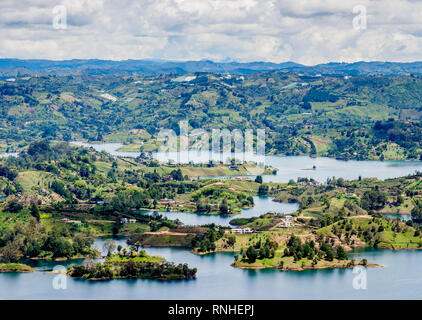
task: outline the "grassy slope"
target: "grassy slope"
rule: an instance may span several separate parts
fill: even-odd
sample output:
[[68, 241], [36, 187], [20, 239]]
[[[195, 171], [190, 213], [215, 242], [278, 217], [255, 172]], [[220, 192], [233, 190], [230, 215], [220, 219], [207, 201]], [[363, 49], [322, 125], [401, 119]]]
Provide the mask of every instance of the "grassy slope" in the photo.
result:
[[[395, 249], [418, 249], [422, 247], [422, 240], [421, 236], [415, 236], [415, 228], [408, 226], [401, 222], [402, 232], [397, 232], [392, 230], [392, 222], [382, 219], [377, 219], [377, 222], [373, 222], [373, 219], [368, 217], [356, 217], [347, 220], [353, 225], [353, 230], [362, 230], [360, 231], [371, 230], [374, 226], [375, 230], [379, 230], [380, 225], [384, 228], [384, 231], [376, 233], [373, 239], [378, 241], [378, 247], [381, 247]], [[332, 231], [333, 229], [333, 225], [332, 225], [319, 229], [318, 233], [324, 236], [332, 237], [335, 236]], [[335, 226], [341, 226], [338, 221]], [[364, 240], [364, 237], [360, 236], [361, 240]]]

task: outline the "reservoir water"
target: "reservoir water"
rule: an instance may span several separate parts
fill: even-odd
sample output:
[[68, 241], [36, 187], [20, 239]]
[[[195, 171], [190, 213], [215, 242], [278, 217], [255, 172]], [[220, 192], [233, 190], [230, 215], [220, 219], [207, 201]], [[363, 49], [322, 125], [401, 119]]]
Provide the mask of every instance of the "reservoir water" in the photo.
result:
[[213, 215], [204, 215], [191, 213], [177, 212], [159, 212], [145, 211], [144, 214], [157, 215], [163, 215], [173, 220], [177, 219], [186, 225], [201, 225], [213, 223], [223, 226], [229, 226], [230, 219], [239, 218], [246, 218], [257, 217], [263, 214], [270, 212], [286, 214], [292, 213], [298, 210], [299, 206], [297, 203], [281, 203], [272, 201], [272, 197], [254, 197], [255, 206], [249, 209], [243, 209], [242, 213], [231, 216]]
[[[178, 263], [188, 263], [190, 267], [198, 268], [197, 279], [185, 281], [126, 280], [94, 281], [75, 279], [66, 277], [66, 290], [55, 290], [52, 283], [57, 275], [46, 272], [40, 272], [25, 274], [0, 274], [0, 299], [422, 299], [422, 276], [419, 269], [422, 264], [422, 252], [417, 250], [405, 250], [397, 251], [377, 249], [358, 249], [348, 254], [356, 260], [366, 259], [371, 262], [382, 265], [382, 268], [365, 268], [363, 274], [355, 274], [352, 269], [326, 270], [310, 270], [301, 272], [270, 270], [249, 270], [237, 269], [230, 266], [233, 261], [233, 253], [221, 253], [202, 256], [191, 254], [188, 249], [174, 248], [146, 248], [147, 253], [162, 256], [171, 261]], [[422, 169], [422, 163], [418, 162], [386, 161], [382, 162], [364, 161], [340, 161], [328, 158], [290, 157], [281, 157], [269, 156], [265, 163], [279, 169], [277, 175], [263, 177], [267, 181], [286, 181], [300, 177], [311, 177], [322, 182], [333, 176], [351, 179], [359, 176], [366, 177], [390, 178], [406, 175]], [[275, 203], [269, 198], [255, 198], [256, 207], [244, 211], [235, 217], [253, 217], [269, 211], [288, 213], [296, 210], [296, 204]], [[234, 217], [204, 216], [182, 213], [164, 213], [171, 218], [177, 218], [187, 224], [200, 224], [213, 222], [226, 225]], [[39, 271], [51, 269], [59, 264], [65, 266], [71, 262], [56, 262], [45, 261], [33, 263]], [[133, 153], [117, 153], [115, 143], [101, 146], [106, 151], [118, 156], [138, 156]], [[352, 285], [357, 276], [365, 277], [367, 286], [358, 290]], [[105, 239], [96, 239], [96, 246], [101, 249]], [[125, 239], [117, 239], [120, 244], [125, 245]], [[317, 170], [310, 170], [314, 164]]]
[[[45, 272], [26, 274], [0, 274], [0, 299], [343, 299], [422, 299], [422, 277], [420, 273], [420, 267], [422, 263], [422, 252], [405, 250], [401, 251], [366, 249], [356, 250], [349, 254], [357, 260], [365, 258], [369, 261], [383, 265], [385, 267], [364, 269], [366, 280], [366, 287], [358, 290], [353, 287], [354, 278], [358, 276], [352, 269], [324, 270], [310, 270], [301, 272], [270, 270], [249, 270], [237, 269], [230, 266], [233, 261], [233, 253], [221, 253], [202, 256], [191, 254], [188, 249], [172, 248], [148, 248], [147, 253], [164, 257], [169, 261], [185, 263], [198, 268], [197, 279], [185, 281], [158, 281], [141, 279], [129, 280], [91, 281], [66, 277], [66, 290], [57, 290], [53, 288], [53, 282], [56, 275]], [[39, 268], [51, 268], [64, 262], [44, 263]], [[97, 239], [97, 243], [100, 248], [104, 239]], [[126, 244], [122, 238], [119, 243]]]
[[[287, 182], [291, 179], [295, 180], [299, 177], [304, 177], [311, 178], [324, 183], [328, 178], [337, 177], [341, 177], [345, 179], [357, 179], [359, 176], [364, 177], [375, 177], [381, 179], [393, 178], [415, 173], [415, 171], [422, 171], [422, 162], [410, 161], [343, 161], [324, 157], [312, 158], [308, 156], [265, 156], [264, 164], [274, 167], [278, 170], [276, 175], [267, 175], [263, 176], [264, 181], [270, 182]], [[210, 159], [217, 159], [223, 161], [229, 157], [223, 153], [213, 154], [207, 152], [187, 151], [186, 152], [170, 153], [153, 153], [154, 158], [164, 162], [172, 161], [182, 163], [208, 163]], [[122, 152], [116, 151], [123, 145], [118, 143], [98, 144], [90, 144], [79, 142], [72, 142], [73, 144], [88, 147], [92, 147], [98, 151], [105, 151], [115, 156], [130, 157], [137, 157], [140, 153], [132, 152]], [[252, 154], [232, 154], [231, 157], [247, 161], [260, 161], [262, 159]]]

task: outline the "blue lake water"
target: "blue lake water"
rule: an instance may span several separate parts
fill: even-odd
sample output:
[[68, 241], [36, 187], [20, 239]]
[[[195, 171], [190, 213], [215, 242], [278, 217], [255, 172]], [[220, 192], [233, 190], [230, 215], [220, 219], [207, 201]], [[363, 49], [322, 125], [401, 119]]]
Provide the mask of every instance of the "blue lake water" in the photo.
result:
[[[301, 272], [270, 270], [247, 270], [237, 269], [230, 266], [233, 261], [233, 253], [223, 253], [201, 256], [191, 254], [188, 249], [172, 248], [148, 248], [147, 253], [164, 257], [170, 261], [185, 263], [198, 268], [197, 280], [184, 281], [159, 281], [139, 279], [133, 280], [90, 281], [70, 278], [66, 278], [67, 290], [55, 290], [53, 286], [54, 274], [40, 272], [29, 274], [0, 274], [0, 299], [342, 299], [422, 299], [422, 277], [420, 270], [422, 255], [420, 251], [399, 251], [367, 249], [356, 250], [349, 254], [357, 260], [364, 258], [384, 266], [383, 268], [366, 268], [366, 289], [355, 290], [353, 286], [353, 279], [357, 276], [352, 269], [328, 270], [310, 270]], [[101, 246], [103, 239], [99, 239], [97, 243]], [[123, 238], [119, 243], [125, 244]], [[59, 264], [54, 262], [50, 267]]]
[[[338, 177], [342, 177], [345, 179], [357, 179], [359, 176], [364, 177], [375, 177], [381, 179], [393, 178], [403, 176], [414, 173], [416, 171], [422, 171], [422, 162], [412, 161], [344, 161], [323, 157], [313, 158], [306, 156], [265, 156], [264, 160], [264, 164], [278, 169], [277, 175], [264, 175], [263, 180], [269, 182], [287, 182], [291, 179], [295, 180], [299, 177], [305, 177], [314, 179], [321, 182], [325, 182], [327, 178]], [[153, 153], [153, 157], [163, 162], [173, 161], [180, 163], [208, 163], [210, 159], [225, 161], [229, 158], [235, 158], [247, 161], [259, 162], [263, 159], [252, 154], [246, 153], [234, 154], [214, 153], [191, 151], [187, 152], [159, 153]], [[122, 152], [116, 151], [123, 145], [118, 143], [98, 144], [90, 144], [79, 142], [72, 142], [75, 144], [85, 146], [91, 146], [99, 151], [105, 151], [115, 156], [132, 157], [137, 157], [140, 153], [132, 152]]]
[[411, 220], [411, 215], [409, 214], [385, 214], [385, 216], [395, 219], [399, 218], [400, 220], [405, 221]]
[[249, 209], [243, 209], [242, 213], [231, 216], [213, 215], [206, 215], [178, 212], [153, 212], [151, 211], [143, 212], [144, 214], [157, 215], [157, 214], [165, 216], [172, 220], [179, 219], [184, 225], [201, 225], [213, 223], [223, 226], [229, 226], [230, 219], [239, 218], [247, 218], [256, 217], [269, 212], [287, 214], [293, 213], [298, 210], [299, 206], [297, 203], [281, 203], [272, 201], [272, 197], [254, 197], [255, 206]]

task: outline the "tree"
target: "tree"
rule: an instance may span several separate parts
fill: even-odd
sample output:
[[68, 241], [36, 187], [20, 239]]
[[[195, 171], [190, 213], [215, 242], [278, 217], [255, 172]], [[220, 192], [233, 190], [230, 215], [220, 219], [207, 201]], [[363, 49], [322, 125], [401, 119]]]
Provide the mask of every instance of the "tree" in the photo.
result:
[[81, 165], [79, 172], [81, 177], [89, 177], [91, 171], [90, 167], [86, 164], [85, 163]]
[[64, 238], [62, 236], [61, 238], [57, 238], [51, 241], [52, 247], [53, 257], [63, 257], [70, 258], [74, 255], [74, 250], [72, 244]]
[[31, 215], [39, 222], [40, 220], [40, 216], [38, 207], [34, 202], [31, 206], [30, 211]]
[[227, 241], [228, 246], [233, 247], [236, 242], [236, 237], [233, 235], [229, 235]]
[[252, 246], [251, 246], [247, 249], [246, 254], [246, 255], [250, 263], [254, 263], [256, 260], [258, 256], [258, 251]]
[[261, 177], [260, 175], [256, 177], [255, 182], [261, 184], [263, 183], [263, 180], [262, 175]]
[[180, 168], [176, 170], [173, 170], [170, 174], [170, 175], [174, 180], [178, 181], [182, 181], [184, 180], [182, 172]]
[[260, 185], [258, 191], [258, 195], [263, 196], [268, 194], [269, 190], [269, 189], [268, 185]]
[[19, 244], [15, 241], [7, 243], [1, 250], [0, 253], [2, 259], [6, 262], [17, 262], [22, 257], [22, 253], [19, 247]]
[[382, 192], [378, 190], [369, 190], [364, 193], [364, 194], [361, 201], [361, 207], [367, 211], [372, 210], [378, 210], [382, 209], [385, 205], [387, 199], [386, 195]]
[[422, 203], [418, 201], [415, 204], [415, 205], [411, 212], [411, 215], [413, 219], [421, 219], [422, 215]]
[[135, 246], [136, 252], [138, 252], [140, 247], [141, 247], [141, 243], [138, 241], [137, 241], [134, 246]]
[[324, 243], [321, 245], [321, 249], [325, 254], [325, 259], [329, 261], [332, 261], [334, 259], [335, 255], [333, 247], [328, 243]]
[[40, 141], [37, 141], [30, 144], [28, 148], [27, 153], [31, 156], [36, 160], [42, 159], [46, 159], [50, 157], [52, 153], [52, 150], [48, 141], [44, 140]]
[[115, 222], [113, 226], [113, 229], [112, 230], [113, 236], [117, 236], [118, 232], [119, 233], [122, 226], [120, 219], [121, 218], [116, 218]]
[[95, 271], [95, 264], [91, 259], [88, 258], [84, 259], [84, 260], [82, 264], [85, 268], [87, 272], [91, 272], [90, 273]]
[[4, 209], [5, 211], [13, 213], [16, 213], [22, 210], [23, 208], [23, 206], [19, 203], [17, 199], [11, 199], [6, 205]]
[[63, 197], [66, 198], [70, 197], [69, 193], [65, 188], [65, 186], [63, 182], [56, 180], [54, 180], [51, 185], [51, 189], [58, 194]]
[[330, 247], [326, 252], [326, 260], [331, 261], [333, 260], [335, 255], [334, 256], [334, 251], [332, 247]]
[[111, 255], [116, 248], [116, 244], [114, 240], [110, 238], [111, 239], [107, 239], [103, 245], [104, 252], [105, 251], [107, 251], [107, 256]]
[[230, 212], [229, 207], [227, 203], [227, 199], [225, 198], [224, 198], [221, 203], [219, 208], [220, 212], [220, 214], [228, 214]]
[[4, 167], [0, 166], [0, 176], [5, 177], [12, 181], [18, 176], [18, 173], [15, 171], [13, 171], [7, 167]]
[[337, 259], [342, 260], [347, 260], [347, 255], [343, 247], [342, 246], [338, 246], [337, 249]]

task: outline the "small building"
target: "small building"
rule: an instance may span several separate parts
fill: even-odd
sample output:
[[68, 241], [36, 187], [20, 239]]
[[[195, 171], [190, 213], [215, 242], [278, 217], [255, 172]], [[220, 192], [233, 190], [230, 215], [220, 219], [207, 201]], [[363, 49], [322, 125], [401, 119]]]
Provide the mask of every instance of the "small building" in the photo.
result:
[[126, 218], [121, 218], [120, 221], [121, 224], [125, 224], [128, 223], [128, 219]]
[[120, 221], [121, 224], [134, 223], [135, 223], [138, 221], [135, 219], [121, 218]]
[[293, 226], [292, 217], [291, 215], [286, 215], [283, 220], [284, 224], [284, 227], [289, 227]]
[[254, 232], [251, 228], [247, 227], [248, 228], [232, 228], [231, 231], [232, 234], [250, 234]]

